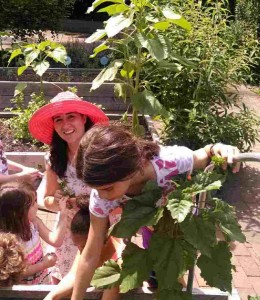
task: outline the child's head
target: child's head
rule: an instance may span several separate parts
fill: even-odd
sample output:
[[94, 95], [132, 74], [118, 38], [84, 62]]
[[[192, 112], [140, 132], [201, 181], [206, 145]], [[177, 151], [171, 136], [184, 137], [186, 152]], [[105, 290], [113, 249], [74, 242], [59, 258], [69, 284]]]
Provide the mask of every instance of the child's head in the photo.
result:
[[30, 240], [31, 236], [30, 220], [35, 217], [38, 207], [36, 201], [36, 193], [34, 187], [28, 183], [24, 182], [12, 182], [4, 184], [0, 187], [0, 230], [4, 232], [9, 232], [15, 234], [25, 241]]
[[81, 208], [75, 215], [71, 223], [71, 235], [73, 242], [78, 248], [81, 252], [83, 249], [86, 243], [88, 235], [90, 224], [90, 217], [88, 208]]
[[15, 235], [8, 233], [0, 233], [0, 286], [3, 287], [11, 286], [11, 285], [19, 283], [20, 279], [21, 279], [21, 275], [25, 268], [25, 261], [23, 252], [21, 246], [15, 236]]
[[83, 135], [77, 154], [76, 162], [77, 176], [91, 186], [100, 186], [121, 181], [129, 177], [130, 177], [138, 171], [141, 170], [146, 160], [150, 159], [155, 155], [159, 153], [159, 146], [152, 142], [142, 140], [135, 137], [130, 132], [119, 126], [111, 125], [107, 126], [101, 125], [96, 125]]

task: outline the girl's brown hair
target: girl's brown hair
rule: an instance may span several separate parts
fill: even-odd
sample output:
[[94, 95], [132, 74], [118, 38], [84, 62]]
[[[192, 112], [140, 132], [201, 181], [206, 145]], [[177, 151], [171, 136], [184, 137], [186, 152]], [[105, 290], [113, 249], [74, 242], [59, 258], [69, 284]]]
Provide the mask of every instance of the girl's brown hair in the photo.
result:
[[153, 156], [158, 155], [159, 151], [159, 146], [152, 142], [139, 139], [131, 134], [130, 132], [116, 125], [111, 125], [107, 126], [103, 125], [95, 125], [84, 135], [80, 143], [76, 159], [76, 164], [77, 176], [86, 183], [92, 185], [102, 185], [116, 182], [123, 179], [139, 170], [141, 170], [145, 161], [152, 159]]
[[31, 230], [30, 223], [28, 219], [28, 213], [29, 209], [35, 200], [35, 190], [33, 186], [28, 183], [22, 182], [12, 182], [4, 184], [0, 187], [0, 230], [4, 232], [9, 232], [14, 234], [18, 237], [25, 241], [29, 241], [31, 238]]
[[25, 262], [24, 254], [21, 246], [15, 236], [15, 235], [8, 233], [0, 233], [0, 287], [4, 287], [11, 286], [15, 284], [19, 283], [22, 274], [26, 267]]

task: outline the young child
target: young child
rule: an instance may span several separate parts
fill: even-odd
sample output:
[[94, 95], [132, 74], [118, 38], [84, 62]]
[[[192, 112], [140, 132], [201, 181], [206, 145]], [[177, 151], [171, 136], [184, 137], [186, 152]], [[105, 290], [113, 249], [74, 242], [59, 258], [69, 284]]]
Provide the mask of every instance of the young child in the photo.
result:
[[[71, 237], [74, 243], [78, 248], [78, 253], [75, 259], [71, 269], [68, 273], [52, 291], [48, 294], [44, 300], [58, 300], [62, 298], [71, 294], [75, 280], [75, 275], [78, 262], [81, 253], [86, 243], [88, 236], [90, 224], [90, 215], [88, 207], [83, 207], [76, 213], [72, 220], [70, 230], [71, 228]], [[122, 244], [120, 239], [113, 238], [109, 238], [105, 245], [103, 247], [99, 265], [102, 265], [105, 260], [112, 259], [116, 260], [122, 252]], [[116, 300], [120, 298], [119, 292], [117, 287], [111, 289], [105, 290], [102, 297], [102, 300]]]
[[66, 231], [67, 219], [67, 211], [66, 204], [67, 198], [62, 198], [60, 202], [61, 215], [59, 223], [55, 231], [50, 231], [37, 216], [37, 212], [38, 206], [36, 200], [36, 193], [34, 188], [30, 184], [23, 182], [12, 182], [4, 184], [0, 188], [0, 230], [3, 232], [8, 232], [15, 234], [22, 246], [27, 266], [26, 271], [26, 276], [28, 277], [22, 279], [22, 284], [36, 284], [49, 283], [48, 272], [48, 268], [54, 265], [57, 259], [55, 254], [48, 253], [44, 257], [40, 237], [46, 242], [57, 247], [61, 245], [63, 241], [64, 233]]
[[[101, 251], [101, 247], [106, 237], [108, 228], [108, 217], [111, 211], [127, 201], [131, 201], [132, 196], [140, 194], [146, 183], [151, 180], [155, 181], [166, 193], [174, 188], [171, 180], [175, 175], [188, 172], [190, 174], [193, 169], [204, 168], [209, 163], [211, 155], [217, 155], [225, 158], [226, 162], [222, 167], [226, 168], [227, 163], [233, 163], [233, 157], [239, 153], [238, 148], [219, 143], [208, 145], [203, 148], [193, 151], [185, 147], [171, 146], [160, 146], [152, 142], [139, 139], [118, 126], [105, 126], [99, 125], [91, 128], [82, 138], [78, 150], [76, 161], [77, 176], [88, 185], [93, 188], [90, 198], [89, 211], [90, 209], [90, 228], [87, 242], [83, 250], [78, 265], [75, 283], [73, 290], [72, 299], [82, 299], [85, 290], [89, 285], [95, 270], [99, 263]], [[233, 170], [234, 173], [239, 170], [239, 164], [235, 164]]]
[[8, 233], [2, 233], [1, 231], [0, 236], [0, 287], [6, 287], [11, 286], [20, 282], [26, 267], [24, 255], [23, 250], [21, 245], [18, 241], [15, 235]]

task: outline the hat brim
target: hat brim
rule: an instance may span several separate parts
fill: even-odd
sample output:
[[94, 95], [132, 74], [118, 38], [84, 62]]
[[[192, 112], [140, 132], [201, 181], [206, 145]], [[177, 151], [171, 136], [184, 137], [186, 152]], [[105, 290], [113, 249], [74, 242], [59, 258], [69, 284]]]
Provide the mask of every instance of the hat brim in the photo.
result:
[[35, 112], [32, 116], [28, 124], [29, 130], [32, 136], [36, 139], [43, 143], [50, 145], [52, 141], [52, 139], [54, 128], [53, 118], [55, 115], [68, 113], [71, 112], [76, 112], [85, 115], [94, 123], [108, 123], [109, 119], [108, 118], [103, 111], [93, 104], [82, 100], [66, 100], [47, 104], [42, 107]]

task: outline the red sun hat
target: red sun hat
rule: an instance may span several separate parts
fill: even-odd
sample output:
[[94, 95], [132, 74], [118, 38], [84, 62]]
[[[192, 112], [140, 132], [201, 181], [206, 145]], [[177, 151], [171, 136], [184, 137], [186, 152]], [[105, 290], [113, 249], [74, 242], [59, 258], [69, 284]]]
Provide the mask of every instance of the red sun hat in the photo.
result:
[[50, 145], [52, 141], [52, 138], [54, 130], [54, 126], [53, 117], [56, 115], [63, 114], [71, 112], [76, 112], [86, 116], [94, 123], [108, 123], [108, 118], [103, 111], [93, 104], [83, 100], [80, 97], [69, 91], [58, 93], [52, 100], [51, 98], [50, 103], [45, 105], [36, 111], [32, 116], [28, 124], [29, 130], [32, 136], [36, 139], [46, 144]]

